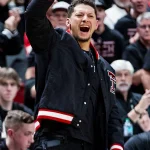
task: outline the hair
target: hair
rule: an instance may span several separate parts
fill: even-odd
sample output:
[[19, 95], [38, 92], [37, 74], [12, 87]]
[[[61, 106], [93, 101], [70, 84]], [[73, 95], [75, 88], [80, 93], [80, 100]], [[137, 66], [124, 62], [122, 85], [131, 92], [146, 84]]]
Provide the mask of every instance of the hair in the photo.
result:
[[6, 80], [10, 80], [11, 79], [15, 81], [18, 87], [20, 86], [20, 80], [19, 76], [16, 71], [12, 68], [8, 68], [4, 67], [2, 68], [0, 68], [0, 84], [4, 83]]
[[20, 110], [10, 110], [5, 118], [4, 122], [6, 131], [6, 133], [8, 129], [14, 129], [16, 132], [24, 123], [29, 124], [30, 124], [34, 122], [34, 120], [33, 116], [32, 116], [29, 114]]
[[97, 15], [96, 8], [95, 4], [93, 0], [73, 0], [69, 7], [68, 8], [68, 17], [72, 17], [71, 16], [74, 11], [74, 9], [77, 5], [82, 4], [91, 6], [94, 10], [95, 11], [95, 15]]
[[113, 69], [117, 72], [117, 71], [128, 70], [132, 75], [134, 73], [134, 69], [132, 65], [129, 61], [123, 60], [116, 60], [112, 62], [111, 65]]
[[143, 13], [137, 17], [136, 23], [137, 21], [137, 26], [140, 25], [141, 21], [144, 19], [150, 19], [150, 12], [145, 12]]

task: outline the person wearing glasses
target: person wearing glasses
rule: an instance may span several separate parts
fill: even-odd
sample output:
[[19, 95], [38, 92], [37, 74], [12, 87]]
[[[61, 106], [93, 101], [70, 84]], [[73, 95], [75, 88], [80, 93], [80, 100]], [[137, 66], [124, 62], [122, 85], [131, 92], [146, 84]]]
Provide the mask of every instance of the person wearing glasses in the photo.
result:
[[150, 60], [149, 62], [150, 54], [150, 12], [146, 12], [142, 14], [137, 18], [137, 31], [139, 35], [139, 40], [138, 40], [133, 44], [132, 44], [127, 47], [126, 48], [123, 55], [123, 59], [127, 60], [131, 62], [133, 66], [135, 71], [133, 77], [133, 89], [137, 91], [135, 92], [139, 92], [143, 94], [146, 89], [150, 89]]

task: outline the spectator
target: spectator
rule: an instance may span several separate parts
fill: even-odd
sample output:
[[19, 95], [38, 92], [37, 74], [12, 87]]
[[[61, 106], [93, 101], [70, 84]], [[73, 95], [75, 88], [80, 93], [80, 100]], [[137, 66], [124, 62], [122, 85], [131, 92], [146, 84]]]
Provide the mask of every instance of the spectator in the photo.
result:
[[149, 89], [150, 89], [150, 60], [149, 62], [150, 54], [150, 12], [146, 12], [142, 14], [137, 18], [137, 31], [139, 35], [139, 40], [135, 42], [135, 43], [128, 46], [125, 50], [123, 55], [123, 59], [127, 60], [131, 62], [134, 68], [135, 72], [133, 76], [133, 80], [134, 90], [139, 92], [142, 93], [143, 93], [144, 90]]
[[[123, 60], [117, 60], [113, 62], [112, 62], [111, 66], [113, 67], [116, 72], [116, 96], [120, 114], [123, 121], [124, 123], [127, 117], [128, 118], [132, 121], [133, 125], [133, 134], [141, 133], [143, 128], [142, 129], [140, 127], [142, 123], [143, 122], [138, 122], [139, 119], [144, 112], [145, 114], [146, 109], [148, 109], [150, 104], [150, 90], [147, 90], [143, 96], [139, 94], [135, 93], [132, 92], [130, 88], [132, 83], [132, 78], [134, 70], [133, 67], [129, 61]], [[130, 137], [128, 137], [124, 139], [126, 140]]]
[[98, 25], [98, 29], [93, 33], [92, 37], [94, 41], [94, 45], [99, 52], [101, 56], [107, 60], [110, 63], [115, 60], [117, 59], [121, 59], [122, 58], [122, 54], [124, 49], [124, 40], [122, 35], [117, 31], [109, 29], [104, 23], [104, 19], [106, 15], [105, 13], [105, 9], [106, 7], [104, 3], [97, 1], [96, 2], [97, 13]]
[[53, 27], [57, 28], [61, 28], [66, 30], [67, 26], [66, 28], [66, 22], [67, 16], [68, 18], [67, 12], [69, 5], [67, 2], [61, 1], [59, 2], [57, 2], [50, 7], [47, 12], [47, 18], [51, 21], [53, 21]]
[[2, 22], [0, 22], [0, 66], [2, 67], [6, 66], [6, 55], [14, 55], [20, 52], [22, 48], [22, 43], [21, 45], [20, 37], [17, 30], [17, 26], [20, 20], [20, 17], [17, 11], [13, 10], [11, 12], [10, 10], [10, 15], [6, 21], [5, 20], [4, 26]]
[[126, 45], [130, 44], [129, 43], [130, 38], [131, 38], [135, 35], [136, 31], [136, 19], [141, 13], [142, 15], [142, 13], [147, 11], [147, 0], [131, 0], [132, 6], [132, 7], [131, 11], [127, 15], [120, 19], [118, 21], [115, 26], [115, 29], [119, 31], [124, 37]]
[[2, 119], [3, 122], [6, 116], [8, 111], [13, 110], [22, 110], [26, 112], [27, 112], [32, 115], [33, 114], [32, 110], [22, 104], [20, 104], [16, 102], [13, 101], [19, 89], [20, 84], [20, 80], [18, 75], [14, 69], [10, 68], [1, 68], [0, 71], [0, 112]]
[[24, 112], [20, 110], [11, 110], [13, 111], [9, 111], [4, 121], [6, 132], [7, 135], [5, 140], [0, 143], [0, 149], [3, 150], [27, 150], [31, 145], [34, 141], [33, 139], [34, 131], [34, 120], [32, 116], [27, 113]]
[[[93, 0], [73, 0], [68, 10], [68, 17], [66, 23], [71, 32], [60, 29], [54, 29], [45, 16], [48, 9], [53, 2], [54, 1], [41, 0], [43, 1], [36, 0], [32, 0], [27, 8], [26, 15], [26, 28], [27, 34], [36, 56], [37, 70], [36, 69], [37, 76], [36, 89], [37, 93], [36, 100], [36, 118], [37, 116], [36, 127], [37, 131], [35, 137], [34, 149], [64, 149], [80, 150], [81, 149], [89, 150], [104, 149], [110, 148], [112, 150], [123, 150], [122, 123], [118, 115], [118, 110], [116, 105], [114, 89], [112, 85], [115, 81], [114, 71], [112, 70], [110, 66], [98, 53], [91, 45], [90, 41], [92, 34], [97, 29], [96, 10]], [[43, 146], [43, 142], [48, 144], [44, 145]], [[56, 147], [53, 145], [60, 145]]]
[[114, 27], [118, 20], [120, 19], [129, 13], [131, 7], [131, 3], [130, 0], [114, 0], [114, 4], [108, 9], [104, 12], [106, 12], [106, 16], [104, 22], [110, 29], [114, 29]]

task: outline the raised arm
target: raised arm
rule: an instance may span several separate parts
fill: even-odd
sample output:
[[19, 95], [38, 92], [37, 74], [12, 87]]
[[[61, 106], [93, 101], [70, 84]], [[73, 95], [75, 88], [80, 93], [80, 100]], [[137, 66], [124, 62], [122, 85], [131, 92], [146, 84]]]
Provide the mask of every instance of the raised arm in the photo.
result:
[[32, 0], [29, 4], [26, 11], [25, 15], [26, 19], [26, 32], [30, 42], [35, 52], [37, 52], [44, 51], [48, 49], [48, 45], [52, 44], [55, 40], [56, 42], [56, 35], [54, 30], [51, 24], [46, 17], [46, 13], [48, 9], [52, 4], [54, 0]]

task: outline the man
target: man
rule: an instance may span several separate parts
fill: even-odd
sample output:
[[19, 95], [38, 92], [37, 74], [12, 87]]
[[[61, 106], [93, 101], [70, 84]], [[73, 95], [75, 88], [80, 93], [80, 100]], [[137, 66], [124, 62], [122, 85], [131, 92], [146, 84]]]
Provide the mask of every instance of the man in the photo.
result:
[[20, 110], [11, 110], [13, 111], [9, 111], [6, 117], [4, 122], [6, 130], [7, 135], [5, 140], [0, 143], [0, 149], [3, 150], [27, 150], [34, 141], [33, 139], [34, 131], [34, 120], [32, 116], [31, 115]]
[[67, 2], [61, 1], [59, 2], [55, 2], [53, 6], [48, 9], [47, 14], [47, 18], [53, 23], [53, 27], [60, 28], [64, 28], [62, 29], [66, 30], [66, 26], [67, 12], [69, 5]]
[[118, 150], [123, 150], [122, 124], [118, 114], [118, 110], [115, 101], [114, 89], [115, 79], [114, 72], [110, 66], [98, 53], [90, 43], [92, 34], [97, 28], [96, 11], [95, 4], [89, 0], [77, 0], [73, 1], [68, 9], [67, 27], [70, 31], [67, 32], [62, 29], [54, 29], [45, 16], [48, 8], [52, 5], [53, 1], [41, 0], [33, 0], [29, 5], [26, 12], [26, 28], [28, 37], [35, 53], [37, 69], [36, 92], [37, 90], [36, 99], [36, 130], [34, 149], [62, 149], [82, 150], [80, 149], [89, 150], [105, 149]]
[[19, 89], [20, 85], [20, 79], [18, 75], [14, 69], [10, 68], [7, 68], [3, 67], [5, 68], [0, 68], [0, 112], [2, 119], [3, 122], [6, 116], [8, 111], [13, 110], [21, 110], [27, 112], [31, 114], [33, 114], [33, 112], [27, 107], [22, 104], [20, 104], [16, 102], [14, 102], [14, 99]]
[[104, 19], [106, 16], [105, 10], [106, 6], [105, 5], [103, 1], [103, 3], [98, 1], [95, 2], [97, 11], [98, 26], [98, 29], [93, 33], [92, 38], [94, 41], [94, 45], [99, 52], [102, 57], [110, 63], [114, 61], [115, 60], [120, 59], [122, 58], [122, 54], [124, 49], [124, 40], [122, 35], [117, 31], [109, 29], [104, 23]]
[[150, 60], [149, 62], [150, 54], [150, 49], [149, 51], [150, 45], [150, 27], [149, 29], [150, 23], [150, 12], [146, 12], [142, 14], [137, 18], [137, 31], [139, 35], [139, 40], [135, 42], [135, 43], [128, 46], [125, 50], [123, 55], [123, 59], [127, 60], [131, 62], [133, 66], [135, 71], [133, 77], [133, 81], [134, 89], [139, 92], [143, 94], [143, 90], [150, 89]]
[[[124, 123], [127, 117], [128, 118], [132, 121], [133, 127], [133, 134], [136, 134], [142, 132], [142, 130], [146, 131], [147, 130], [143, 128], [143, 123], [141, 120], [139, 123], [139, 118], [143, 117], [142, 116], [149, 107], [150, 105], [150, 90], [146, 90], [145, 94], [143, 96], [139, 94], [135, 93], [132, 92], [130, 88], [132, 84], [132, 78], [134, 70], [133, 67], [129, 61], [123, 60], [117, 60], [113, 62], [112, 63], [111, 65], [116, 72], [116, 96], [120, 114], [123, 121]], [[126, 141], [129, 137], [125, 138]]]
[[131, 7], [131, 3], [130, 0], [113, 0], [114, 4], [108, 9], [104, 12], [106, 12], [106, 16], [104, 22], [110, 29], [114, 29], [114, 27], [118, 20], [120, 19], [129, 13]]
[[128, 45], [130, 41], [129, 40], [135, 35], [136, 31], [136, 19], [141, 13], [142, 15], [142, 13], [147, 11], [147, 0], [131, 0], [132, 5], [132, 9], [131, 9], [130, 13], [123, 17], [124, 18], [119, 19], [115, 26], [115, 29], [119, 31], [124, 37], [126, 44]]

